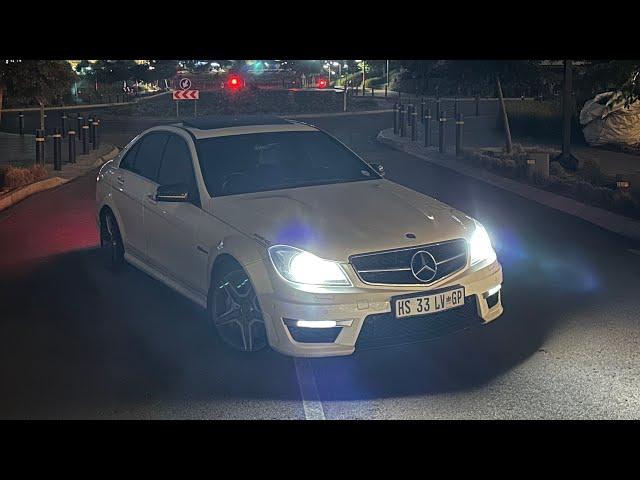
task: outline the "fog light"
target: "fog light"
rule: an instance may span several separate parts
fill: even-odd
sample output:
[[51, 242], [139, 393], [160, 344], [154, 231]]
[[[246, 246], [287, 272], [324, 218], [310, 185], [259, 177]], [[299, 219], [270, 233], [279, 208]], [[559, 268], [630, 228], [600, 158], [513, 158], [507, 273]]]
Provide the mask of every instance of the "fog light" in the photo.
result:
[[308, 328], [332, 328], [337, 326], [336, 321], [331, 321], [327, 320], [323, 321], [317, 321], [299, 320], [295, 323], [297, 327]]
[[501, 285], [497, 285], [489, 290], [488, 291], [486, 295], [488, 297], [493, 295], [499, 291], [500, 291], [501, 287]]

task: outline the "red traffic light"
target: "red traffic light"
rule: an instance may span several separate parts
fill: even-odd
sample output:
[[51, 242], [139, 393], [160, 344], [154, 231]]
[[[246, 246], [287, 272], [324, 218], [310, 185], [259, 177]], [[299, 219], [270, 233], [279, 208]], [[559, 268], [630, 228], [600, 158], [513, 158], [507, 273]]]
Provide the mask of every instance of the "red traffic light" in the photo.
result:
[[317, 83], [318, 88], [325, 88], [327, 85], [327, 81], [324, 79], [320, 79]]
[[243, 83], [242, 78], [237, 75], [230, 75], [227, 80], [227, 88], [231, 90], [238, 90], [243, 87]]

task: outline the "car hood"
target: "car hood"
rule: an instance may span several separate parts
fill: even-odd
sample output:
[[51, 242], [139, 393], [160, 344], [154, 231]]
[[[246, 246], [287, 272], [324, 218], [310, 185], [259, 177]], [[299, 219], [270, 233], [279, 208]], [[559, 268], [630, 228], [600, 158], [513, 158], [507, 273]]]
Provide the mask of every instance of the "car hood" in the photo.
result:
[[260, 240], [265, 240], [272, 245], [283, 244], [294, 246], [309, 251], [322, 258], [348, 263], [349, 255], [432, 243], [457, 238], [468, 238], [474, 227], [473, 220], [466, 215], [432, 198], [386, 180], [372, 180], [359, 182], [314, 186], [214, 198], [211, 203], [211, 213], [247, 235]]

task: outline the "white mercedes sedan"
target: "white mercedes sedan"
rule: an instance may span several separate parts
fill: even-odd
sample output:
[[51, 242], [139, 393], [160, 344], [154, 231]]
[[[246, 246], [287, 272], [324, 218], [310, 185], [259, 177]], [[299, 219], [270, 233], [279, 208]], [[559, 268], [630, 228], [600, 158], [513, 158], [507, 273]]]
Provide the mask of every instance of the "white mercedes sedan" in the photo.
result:
[[383, 166], [367, 163], [337, 139], [311, 125], [275, 117], [207, 117], [149, 129], [134, 138], [116, 158], [102, 166], [97, 177], [96, 210], [102, 247], [115, 270], [125, 260], [206, 309], [216, 332], [226, 345], [241, 351], [256, 351], [268, 345], [284, 354], [307, 357], [350, 355], [357, 349], [416, 342], [491, 322], [503, 313], [501, 298], [502, 271], [487, 232], [478, 221], [432, 198], [385, 179]]

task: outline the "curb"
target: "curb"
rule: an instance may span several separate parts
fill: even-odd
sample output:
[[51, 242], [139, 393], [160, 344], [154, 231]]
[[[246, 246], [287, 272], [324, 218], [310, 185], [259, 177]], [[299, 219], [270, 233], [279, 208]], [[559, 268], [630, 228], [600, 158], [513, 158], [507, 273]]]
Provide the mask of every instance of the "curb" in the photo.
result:
[[[442, 155], [434, 150], [434, 155], [426, 155], [423, 151], [425, 147], [413, 144], [409, 139], [395, 139], [391, 128], [378, 132], [377, 141], [441, 167], [447, 168], [461, 174], [484, 182], [546, 206], [574, 216], [607, 230], [634, 240], [640, 240], [640, 221], [597, 207], [585, 204], [576, 200], [509, 179], [459, 161], [451, 154]], [[445, 160], [437, 157], [447, 158]]]
[[316, 114], [305, 114], [283, 115], [278, 115], [279, 117], [287, 119], [304, 118], [312, 118], [335, 117], [345, 116], [362, 115], [369, 115], [376, 114], [389, 113], [393, 112], [393, 109], [381, 109], [379, 110], [370, 110], [360, 111], [340, 112], [324, 113]]
[[[30, 196], [34, 194], [60, 186], [72, 180], [73, 179], [64, 179], [56, 176], [18, 188], [8, 193], [4, 196], [0, 198], [0, 212], [12, 206]], [[119, 149], [115, 146], [110, 152], [100, 157], [89, 167], [87, 171], [99, 166], [115, 157], [119, 153]]]

